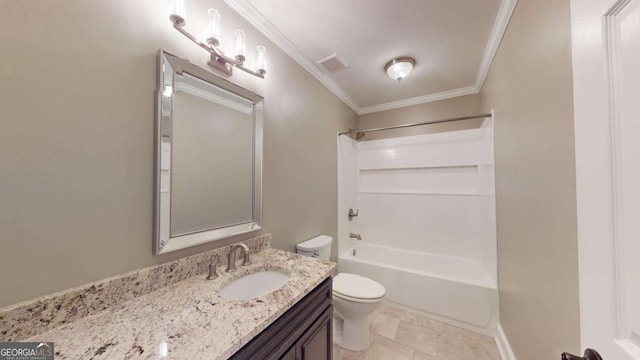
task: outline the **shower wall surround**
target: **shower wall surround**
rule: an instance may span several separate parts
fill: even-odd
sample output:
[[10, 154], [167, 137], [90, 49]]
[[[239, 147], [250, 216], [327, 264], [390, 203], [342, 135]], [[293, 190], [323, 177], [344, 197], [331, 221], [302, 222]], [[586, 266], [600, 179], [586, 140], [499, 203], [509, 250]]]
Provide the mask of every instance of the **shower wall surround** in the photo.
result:
[[[371, 278], [385, 286], [387, 305], [398, 307], [492, 336], [496, 334], [498, 319], [498, 297], [496, 269], [496, 222], [492, 119], [486, 119], [477, 128], [356, 142], [345, 135], [339, 138], [339, 251], [338, 263], [340, 271], [354, 273]], [[350, 222], [347, 216], [349, 208], [359, 209], [359, 215]], [[362, 241], [350, 239], [349, 232], [362, 234]]]
[[348, 136], [338, 136], [338, 220], [338, 254], [340, 254], [356, 245], [358, 240], [349, 237], [349, 233], [357, 233], [358, 216], [349, 221], [348, 215], [350, 208], [354, 210], [358, 209], [358, 143]]
[[[360, 212], [354, 232], [359, 232], [368, 243], [432, 254], [458, 257], [481, 262], [495, 283], [496, 279], [496, 234], [492, 119], [486, 119], [480, 128], [456, 131], [359, 142], [357, 146], [357, 206]], [[341, 172], [346, 187], [354, 188], [353, 172]], [[344, 151], [354, 152], [347, 145], [349, 139], [341, 142], [343, 159], [349, 156]], [[341, 166], [354, 166], [341, 158]], [[347, 191], [343, 191], [345, 197], [353, 196]]]

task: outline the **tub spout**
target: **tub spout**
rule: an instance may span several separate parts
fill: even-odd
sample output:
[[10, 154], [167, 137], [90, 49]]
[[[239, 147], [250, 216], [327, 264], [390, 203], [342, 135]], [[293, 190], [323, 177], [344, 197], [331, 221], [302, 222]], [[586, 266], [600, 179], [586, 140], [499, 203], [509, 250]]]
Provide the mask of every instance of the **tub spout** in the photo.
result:
[[349, 237], [352, 238], [354, 238], [358, 240], [362, 240], [362, 238], [360, 234], [358, 234], [350, 233]]

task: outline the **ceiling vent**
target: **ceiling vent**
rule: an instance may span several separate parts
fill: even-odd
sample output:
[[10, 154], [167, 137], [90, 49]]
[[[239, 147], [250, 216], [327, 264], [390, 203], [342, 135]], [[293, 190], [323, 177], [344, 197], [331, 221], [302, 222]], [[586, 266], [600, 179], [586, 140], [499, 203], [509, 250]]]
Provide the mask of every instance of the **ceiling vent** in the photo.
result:
[[349, 67], [349, 66], [345, 61], [340, 58], [335, 53], [327, 57], [318, 61], [317, 64], [321, 67], [324, 72], [329, 73], [335, 73], [343, 70]]

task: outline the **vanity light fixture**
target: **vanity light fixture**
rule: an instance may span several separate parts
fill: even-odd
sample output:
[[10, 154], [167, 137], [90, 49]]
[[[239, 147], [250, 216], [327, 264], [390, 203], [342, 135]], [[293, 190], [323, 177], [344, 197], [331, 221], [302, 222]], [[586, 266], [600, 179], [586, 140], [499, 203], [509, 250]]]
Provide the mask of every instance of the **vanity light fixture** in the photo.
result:
[[220, 44], [219, 40], [220, 36], [220, 13], [214, 9], [209, 9], [207, 13], [208, 18], [207, 37], [206, 44], [200, 41], [184, 29], [186, 24], [185, 17], [185, 7], [184, 0], [173, 0], [173, 12], [170, 17], [173, 27], [190, 40], [211, 54], [208, 64], [228, 75], [232, 75], [232, 71], [234, 67], [244, 71], [252, 75], [263, 78], [266, 73], [266, 48], [263, 46], [257, 46], [257, 65], [258, 69], [255, 71], [249, 69], [244, 66], [246, 51], [245, 32], [239, 29], [235, 31], [235, 59], [227, 56], [219, 48]]
[[388, 62], [384, 67], [385, 71], [390, 78], [399, 81], [407, 77], [414, 67], [416, 62], [413, 58], [407, 57], [398, 57], [400, 58], [395, 58]]

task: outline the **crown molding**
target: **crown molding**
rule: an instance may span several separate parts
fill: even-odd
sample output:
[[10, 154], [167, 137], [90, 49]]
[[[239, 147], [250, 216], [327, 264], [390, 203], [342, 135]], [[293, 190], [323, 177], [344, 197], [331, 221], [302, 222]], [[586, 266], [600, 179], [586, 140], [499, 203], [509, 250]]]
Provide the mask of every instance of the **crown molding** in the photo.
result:
[[400, 108], [415, 105], [438, 101], [478, 93], [477, 87], [473, 85], [471, 86], [445, 91], [396, 101], [360, 108], [358, 115], [366, 114]]
[[252, 5], [246, 0], [225, 0], [225, 3], [234, 10], [294, 60], [319, 81], [356, 113], [359, 113], [360, 109], [358, 105], [326, 74], [319, 69], [314, 62], [307, 57], [285, 36]]
[[474, 85], [397, 101], [375, 105], [361, 108], [351, 97], [326, 74], [317, 67], [314, 61], [310, 59], [270, 22], [247, 0], [225, 0], [225, 3], [235, 11], [307, 71], [358, 115], [388, 110], [442, 100], [479, 93], [483, 86], [493, 60], [507, 27], [516, 4], [518, 0], [502, 0], [488, 41], [486, 46], [481, 63]]
[[494, 57], [499, 47], [501, 41], [505, 33], [511, 17], [517, 3], [517, 0], [502, 0], [488, 41], [485, 50], [476, 79], [475, 84], [478, 93], [480, 92], [483, 86], [491, 66]]

